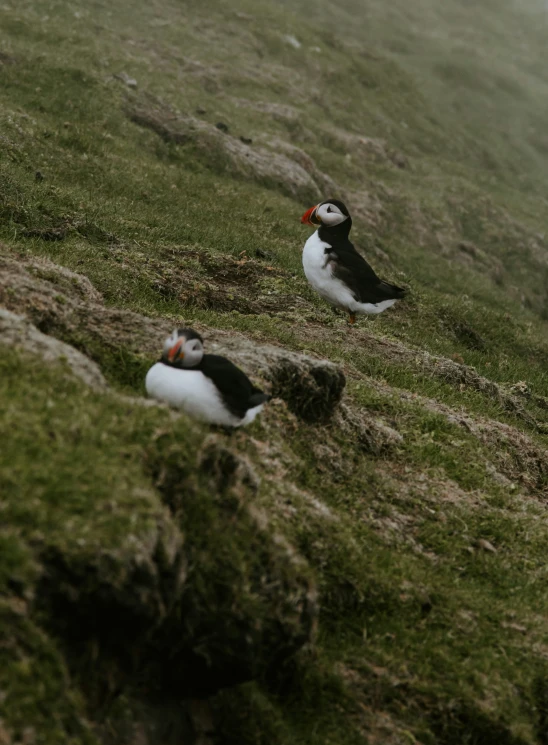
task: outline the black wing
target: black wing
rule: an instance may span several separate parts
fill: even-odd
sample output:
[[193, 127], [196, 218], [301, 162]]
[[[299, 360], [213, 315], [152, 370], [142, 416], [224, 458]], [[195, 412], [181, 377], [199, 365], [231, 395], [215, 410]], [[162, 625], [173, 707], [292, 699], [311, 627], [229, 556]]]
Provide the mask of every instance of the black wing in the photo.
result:
[[326, 258], [333, 263], [333, 274], [350, 288], [356, 300], [363, 303], [376, 303], [389, 299], [399, 299], [405, 296], [405, 290], [395, 285], [390, 284], [380, 279], [373, 269], [367, 262], [356, 250], [350, 240], [335, 247], [326, 248]]
[[201, 362], [195, 369], [201, 370], [215, 385], [219, 391], [226, 406], [230, 412], [239, 418], [243, 418], [249, 409], [267, 401], [270, 397], [254, 386], [245, 373], [229, 360], [219, 355], [205, 354]]

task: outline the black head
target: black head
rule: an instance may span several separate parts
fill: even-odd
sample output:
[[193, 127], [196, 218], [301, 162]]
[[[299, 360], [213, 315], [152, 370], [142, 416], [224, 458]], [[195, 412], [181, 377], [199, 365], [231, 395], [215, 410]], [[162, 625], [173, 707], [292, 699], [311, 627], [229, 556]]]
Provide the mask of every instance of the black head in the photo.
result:
[[166, 339], [162, 356], [162, 362], [173, 367], [184, 368], [189, 368], [194, 367], [201, 362], [203, 355], [203, 340], [200, 334], [192, 329], [186, 328], [181, 328], [173, 331], [170, 337]]
[[188, 341], [196, 339], [203, 344], [203, 339], [201, 335], [193, 329], [187, 328], [178, 328], [177, 331], [177, 337], [184, 337]]
[[311, 208], [302, 216], [301, 221], [303, 223], [323, 228], [327, 230], [341, 232], [348, 234], [352, 224], [350, 214], [346, 206], [342, 201], [335, 199], [328, 199]]

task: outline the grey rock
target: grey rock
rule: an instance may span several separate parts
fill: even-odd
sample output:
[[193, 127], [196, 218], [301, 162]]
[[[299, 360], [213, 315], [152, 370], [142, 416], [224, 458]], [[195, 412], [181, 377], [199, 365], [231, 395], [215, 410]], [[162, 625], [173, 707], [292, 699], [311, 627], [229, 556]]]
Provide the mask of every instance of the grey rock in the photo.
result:
[[126, 85], [131, 88], [137, 88], [137, 81], [126, 73], [122, 71], [122, 72], [114, 75], [114, 77], [122, 82]]
[[0, 308], [0, 343], [29, 352], [47, 362], [65, 362], [75, 376], [91, 387], [97, 389], [105, 389], [107, 384], [98, 366], [90, 359], [69, 345], [41, 332], [31, 323], [22, 316], [17, 315], [7, 310]]

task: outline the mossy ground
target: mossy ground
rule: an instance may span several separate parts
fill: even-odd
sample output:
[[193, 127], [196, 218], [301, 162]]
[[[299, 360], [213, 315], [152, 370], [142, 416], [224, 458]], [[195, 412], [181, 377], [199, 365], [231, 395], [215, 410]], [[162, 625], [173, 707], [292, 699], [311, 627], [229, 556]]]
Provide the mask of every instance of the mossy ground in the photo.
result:
[[[3, 352], [1, 365], [0, 536], [0, 741], [45, 743], [125, 742], [133, 722], [148, 719], [173, 680], [164, 676], [177, 613], [183, 614], [183, 644], [246, 658], [237, 630], [256, 615], [258, 644], [245, 673], [255, 679], [209, 697], [219, 743], [327, 743], [528, 744], [548, 742], [546, 543], [548, 344], [547, 146], [543, 126], [548, 78], [539, 61], [545, 44], [541, 10], [519, 11], [514, 3], [370, 3], [365, 10], [348, 0], [333, 9], [320, 0], [286, 6], [262, 2], [67, 3], [36, 0], [1, 5], [0, 239], [19, 260], [44, 256], [89, 278], [109, 307], [165, 319], [165, 329], [182, 324], [242, 333], [250, 339], [328, 358], [345, 370], [346, 400], [357, 420], [315, 425], [299, 421], [281, 405], [271, 405], [250, 429], [215, 440], [251, 464], [253, 475], [234, 484], [200, 469], [208, 429], [119, 397], [143, 395], [143, 375], [154, 356], [120, 335], [117, 348], [96, 335], [43, 326], [97, 360], [113, 391], [98, 393], [73, 380], [64, 366], [45, 367], [29, 350]], [[227, 137], [252, 139], [250, 147], [282, 152], [280, 141], [313, 159], [313, 176], [324, 191], [329, 177], [356, 215], [353, 237], [382, 274], [411, 288], [410, 300], [352, 330], [309, 289], [301, 271], [300, 248], [307, 235], [298, 218], [312, 199], [291, 196], [292, 182], [242, 176], [216, 139], [168, 142], [127, 115], [135, 103], [228, 128]], [[143, 652], [118, 656], [81, 617], [85, 637], [77, 645], [56, 609], [94, 592], [104, 570], [108, 603], [129, 605], [147, 637], [128, 636]], [[282, 600], [312, 583], [319, 588], [319, 627], [313, 642], [273, 672], [268, 660], [276, 611], [289, 628], [300, 625]], [[471, 383], [437, 358], [471, 366], [500, 389]], [[176, 666], [176, 689], [193, 696], [181, 665], [191, 664], [185, 646]], [[170, 609], [180, 571], [189, 575], [186, 601]], [[401, 435], [372, 446], [372, 420]], [[304, 561], [293, 566], [282, 538]], [[188, 563], [184, 571], [174, 559], [176, 543]], [[63, 579], [61, 606], [50, 578]], [[165, 618], [160, 634], [151, 618]]]

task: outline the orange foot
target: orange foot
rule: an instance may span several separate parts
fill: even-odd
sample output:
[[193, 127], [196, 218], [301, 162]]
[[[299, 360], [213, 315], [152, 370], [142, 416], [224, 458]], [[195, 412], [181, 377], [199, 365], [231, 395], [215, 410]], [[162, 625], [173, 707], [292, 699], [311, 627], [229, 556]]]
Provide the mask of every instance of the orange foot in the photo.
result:
[[356, 321], [356, 317], [355, 313], [349, 313], [349, 319], [348, 321], [350, 326], [354, 325], [355, 321]]

